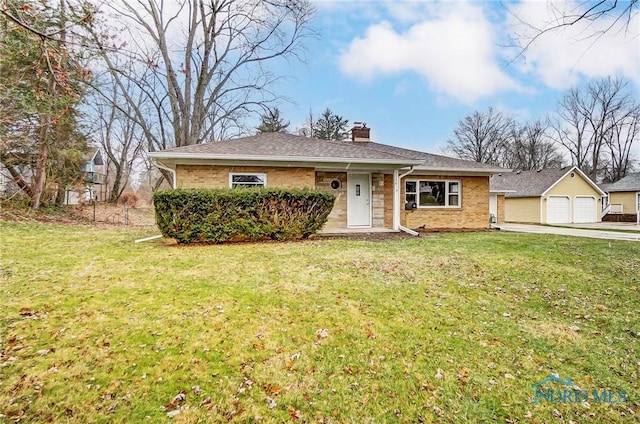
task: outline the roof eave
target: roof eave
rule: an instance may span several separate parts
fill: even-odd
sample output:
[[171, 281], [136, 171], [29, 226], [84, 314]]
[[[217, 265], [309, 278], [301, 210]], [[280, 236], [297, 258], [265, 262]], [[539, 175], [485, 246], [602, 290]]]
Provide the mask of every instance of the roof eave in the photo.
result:
[[175, 160], [184, 159], [207, 160], [223, 160], [228, 161], [232, 160], [245, 161], [268, 162], [276, 162], [327, 163], [346, 163], [369, 164], [377, 164], [407, 166], [415, 166], [423, 163], [423, 161], [404, 159], [351, 158], [345, 157], [322, 157], [300, 156], [281, 156], [271, 155], [267, 156], [261, 155], [225, 155], [203, 154], [168, 152], [150, 152], [150, 157], [159, 160]]
[[515, 193], [516, 191], [517, 190], [505, 189], [490, 189], [490, 193], [497, 194], [502, 194]]
[[421, 171], [444, 172], [459, 172], [480, 174], [484, 175], [488, 175], [502, 172], [506, 172], [501, 168], [474, 168], [442, 167], [438, 167], [428, 166], [424, 165], [415, 167], [415, 171]]

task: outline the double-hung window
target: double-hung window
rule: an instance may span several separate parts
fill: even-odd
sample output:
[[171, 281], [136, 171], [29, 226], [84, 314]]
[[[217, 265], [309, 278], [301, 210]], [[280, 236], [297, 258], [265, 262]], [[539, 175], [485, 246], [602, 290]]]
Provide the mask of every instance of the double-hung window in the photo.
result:
[[244, 187], [266, 187], [266, 182], [267, 178], [265, 173], [229, 173], [229, 184], [231, 188]]
[[405, 201], [408, 203], [416, 203], [418, 207], [460, 207], [461, 186], [461, 182], [456, 180], [407, 180], [405, 183]]

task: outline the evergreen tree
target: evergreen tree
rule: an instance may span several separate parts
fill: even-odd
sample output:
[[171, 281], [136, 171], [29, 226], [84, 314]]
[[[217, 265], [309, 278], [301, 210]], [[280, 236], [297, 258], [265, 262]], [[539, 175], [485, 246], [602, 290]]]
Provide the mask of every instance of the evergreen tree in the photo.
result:
[[276, 107], [272, 109], [269, 109], [266, 113], [261, 115], [261, 121], [260, 125], [256, 129], [258, 134], [266, 133], [281, 132], [287, 133], [287, 129], [290, 124], [290, 121], [285, 121], [283, 117], [281, 117], [279, 109]]
[[[0, 22], [0, 126], [0, 139], [4, 140], [0, 148], [0, 158], [17, 186], [30, 197], [32, 208], [38, 208], [43, 201], [52, 200], [44, 195], [47, 182], [52, 182], [60, 191], [73, 175], [78, 175], [82, 154], [87, 148], [86, 138], [81, 133], [78, 122], [78, 110], [84, 94], [83, 82], [90, 75], [79, 63], [80, 53], [72, 49], [67, 41], [71, 37], [66, 0], [60, 0], [58, 4], [37, 0], [20, 1], [13, 0], [4, 2]], [[59, 191], [56, 197], [62, 199]]]
[[348, 139], [350, 134], [347, 128], [348, 124], [348, 120], [334, 113], [328, 108], [327, 108], [314, 124], [313, 132], [313, 136], [320, 139], [331, 140], [336, 140], [340, 141]]

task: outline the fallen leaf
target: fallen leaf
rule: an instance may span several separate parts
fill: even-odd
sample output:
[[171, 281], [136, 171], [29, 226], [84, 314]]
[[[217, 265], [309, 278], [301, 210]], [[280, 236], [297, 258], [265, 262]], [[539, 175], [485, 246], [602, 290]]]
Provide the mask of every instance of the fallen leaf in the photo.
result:
[[443, 377], [443, 370], [440, 368], [438, 368], [436, 373], [435, 376], [436, 379], [442, 379]]
[[297, 410], [290, 406], [288, 409], [289, 414], [292, 419], [297, 420], [301, 418], [301, 412], [298, 410]]
[[469, 370], [467, 369], [460, 369], [458, 373], [458, 378], [461, 379], [465, 378], [469, 376]]
[[272, 386], [274, 387], [270, 387], [269, 391], [272, 396], [276, 396], [281, 392], [282, 388], [277, 386]]
[[166, 414], [168, 418], [173, 418], [177, 416], [181, 412], [180, 409], [176, 409], [168, 412]]
[[176, 395], [169, 403], [164, 406], [164, 412], [170, 411], [175, 409], [178, 408], [179, 404], [185, 401], [186, 399], [186, 391], [182, 391]]
[[265, 399], [267, 403], [268, 408], [271, 409], [275, 408], [277, 405], [277, 403], [270, 397], [266, 397], [266, 399]]
[[552, 413], [555, 417], [560, 418], [562, 418], [562, 414], [557, 409], [553, 409]]
[[317, 339], [322, 339], [328, 337], [328, 330], [326, 329], [319, 329], [315, 332]]

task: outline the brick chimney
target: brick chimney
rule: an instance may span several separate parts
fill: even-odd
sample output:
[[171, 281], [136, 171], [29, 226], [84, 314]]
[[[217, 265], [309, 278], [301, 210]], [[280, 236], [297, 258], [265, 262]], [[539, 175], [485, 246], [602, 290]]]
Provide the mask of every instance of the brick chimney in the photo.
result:
[[370, 128], [366, 127], [366, 123], [360, 122], [354, 122], [354, 126], [351, 130], [351, 136], [352, 134], [351, 140], [354, 142], [370, 142]]

